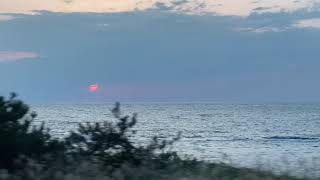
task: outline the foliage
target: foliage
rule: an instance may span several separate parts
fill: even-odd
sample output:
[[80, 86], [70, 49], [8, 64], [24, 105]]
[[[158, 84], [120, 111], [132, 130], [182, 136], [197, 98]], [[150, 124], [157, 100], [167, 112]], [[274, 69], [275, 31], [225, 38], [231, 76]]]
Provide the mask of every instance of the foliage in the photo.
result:
[[31, 125], [37, 115], [29, 111], [29, 107], [21, 101], [16, 99], [16, 94], [12, 93], [9, 99], [0, 98], [0, 168], [11, 170], [22, 168], [30, 159], [39, 163], [49, 164], [55, 161], [54, 164], [58, 162], [64, 166], [72, 164], [80, 160], [92, 161], [99, 161], [105, 166], [113, 167], [110, 169], [118, 168], [125, 164], [136, 166], [140, 165], [144, 162], [149, 161], [157, 162], [158, 165], [162, 164], [168, 160], [179, 159], [176, 153], [166, 151], [166, 149], [179, 139], [179, 135], [171, 141], [159, 141], [157, 137], [154, 137], [149, 145], [143, 146], [137, 146], [128, 138], [135, 134], [135, 131], [131, 129], [136, 125], [137, 119], [136, 113], [132, 117], [126, 116], [122, 116], [120, 110], [120, 104], [116, 102], [116, 107], [111, 111], [117, 120], [116, 124], [106, 121], [102, 123], [93, 123], [79, 124], [78, 130], [70, 133], [70, 135], [59, 141], [51, 137], [49, 130], [45, 128], [44, 123], [39, 127]]
[[34, 112], [30, 112], [28, 106], [21, 101], [16, 99], [16, 94], [12, 93], [9, 99], [5, 99], [4, 97], [0, 97], [0, 164], [0, 168], [13, 169], [17, 167], [23, 166], [27, 158], [30, 158], [40, 160], [40, 157], [44, 157], [43, 155], [48, 153], [52, 154], [60, 148], [61, 148], [58, 141], [52, 139], [47, 128], [46, 130], [43, 123], [40, 127], [31, 125], [36, 115]]
[[137, 116], [135, 113], [132, 117], [126, 116], [121, 116], [120, 108], [120, 104], [116, 102], [116, 105], [112, 112], [118, 123], [107, 122], [90, 124], [91, 123], [79, 124], [78, 132], [72, 132], [70, 136], [66, 137], [66, 145], [70, 155], [98, 159], [103, 162], [105, 166], [110, 166], [114, 168], [119, 168], [124, 164], [128, 164], [136, 166], [140, 165], [144, 162], [149, 161], [160, 162], [165, 162], [168, 160], [178, 159], [177, 153], [165, 151], [165, 150], [181, 137], [179, 133], [177, 137], [170, 141], [162, 140], [164, 141], [159, 141], [157, 137], [153, 138], [151, 143], [145, 146], [137, 146], [129, 139], [136, 133], [132, 129], [136, 124], [137, 120]]

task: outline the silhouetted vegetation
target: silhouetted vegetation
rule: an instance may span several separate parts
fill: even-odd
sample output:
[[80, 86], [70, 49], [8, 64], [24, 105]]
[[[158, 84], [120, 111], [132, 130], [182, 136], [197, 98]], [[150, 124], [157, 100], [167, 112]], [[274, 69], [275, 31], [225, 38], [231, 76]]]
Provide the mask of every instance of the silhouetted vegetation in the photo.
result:
[[176, 152], [170, 151], [170, 147], [180, 138], [180, 133], [170, 141], [160, 140], [156, 137], [151, 139], [150, 143], [144, 146], [139, 146], [129, 139], [135, 134], [133, 128], [137, 122], [137, 117], [135, 113], [133, 116], [122, 116], [120, 109], [120, 105], [118, 102], [112, 112], [117, 121], [114, 123], [107, 121], [100, 123], [93, 123], [79, 124], [78, 130], [72, 132], [67, 136], [62, 139], [56, 139], [51, 136], [48, 129], [46, 129], [44, 124], [35, 127], [32, 123], [37, 114], [29, 112], [29, 107], [21, 101], [16, 99], [16, 95], [14, 93], [7, 99], [0, 97], [0, 170], [0, 179], [33, 179], [45, 180], [76, 179], [109, 179], [119, 180], [186, 179], [296, 179], [290, 177], [273, 175], [269, 173], [246, 169], [234, 168], [224, 164], [219, 164], [209, 163], [188, 159], [183, 159], [178, 156]]
[[54, 154], [63, 148], [62, 144], [56, 140], [52, 139], [48, 129], [45, 129], [44, 124], [38, 127], [32, 125], [32, 122], [36, 116], [36, 114], [29, 111], [29, 107], [21, 101], [15, 99], [17, 95], [13, 92], [7, 101], [4, 97], [0, 97], [0, 164], [0, 168], [4, 168], [10, 170], [10, 171], [17, 168], [23, 168], [28, 158], [29, 159], [33, 159], [38, 161], [42, 161], [44, 157], [48, 154], [53, 155]]

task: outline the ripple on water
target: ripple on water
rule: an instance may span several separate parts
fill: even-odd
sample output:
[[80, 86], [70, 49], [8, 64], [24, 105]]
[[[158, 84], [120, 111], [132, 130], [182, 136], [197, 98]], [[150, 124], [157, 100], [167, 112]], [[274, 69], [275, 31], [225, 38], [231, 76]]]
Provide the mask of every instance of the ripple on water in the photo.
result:
[[296, 136], [273, 136], [269, 137], [264, 137], [265, 139], [274, 140], [319, 140], [319, 138], [308, 137]]
[[[271, 162], [270, 166], [281, 169], [281, 165], [278, 165], [279, 157], [285, 156], [289, 161], [290, 164], [294, 164], [298, 159], [307, 159], [313, 156], [320, 157], [319, 151], [320, 137], [319, 131], [320, 127], [320, 105], [296, 105], [292, 104], [284, 105], [240, 105], [234, 104], [230, 105], [214, 104], [151, 104], [127, 105], [123, 104], [123, 113], [130, 114], [135, 111], [139, 113], [137, 126], [134, 129], [138, 131], [135, 138], [144, 142], [149, 142], [152, 136], [157, 135], [161, 138], [171, 138], [175, 136], [177, 132], [182, 131], [182, 137], [178, 144], [177, 149], [179, 153], [190, 155], [197, 157], [204, 157], [206, 160], [217, 159], [220, 153], [226, 153], [242, 166], [251, 167], [255, 164], [250, 164], [249, 159], [254, 163], [258, 155], [262, 155], [264, 163]], [[88, 122], [100, 122], [104, 120], [114, 120], [108, 109], [112, 109], [112, 105], [96, 105], [48, 105], [35, 107], [34, 109], [39, 115], [34, 123], [46, 122], [54, 135], [60, 137], [66, 135], [69, 131], [77, 129], [77, 123]], [[320, 166], [316, 166], [308, 164], [303, 167], [318, 167], [320, 173]], [[292, 171], [300, 170], [293, 167]]]

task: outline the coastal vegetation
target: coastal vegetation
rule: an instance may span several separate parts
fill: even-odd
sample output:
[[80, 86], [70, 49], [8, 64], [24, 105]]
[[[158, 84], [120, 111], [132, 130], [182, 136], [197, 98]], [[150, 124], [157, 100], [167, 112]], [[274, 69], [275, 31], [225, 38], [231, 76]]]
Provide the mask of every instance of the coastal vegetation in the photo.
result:
[[170, 140], [161, 140], [156, 137], [152, 138], [148, 144], [144, 145], [139, 145], [130, 139], [136, 132], [133, 128], [137, 122], [137, 115], [127, 116], [123, 115], [120, 109], [120, 104], [116, 103], [115, 107], [111, 111], [116, 121], [107, 121], [99, 123], [91, 123], [79, 124], [78, 129], [59, 139], [52, 136], [44, 123], [37, 127], [33, 123], [37, 113], [31, 112], [29, 106], [22, 101], [17, 99], [17, 95], [13, 92], [8, 99], [0, 96], [0, 179], [13, 180], [108, 180], [190, 180], [200, 180], [219, 179], [228, 180], [235, 179], [240, 180], [244, 179], [251, 180], [261, 179], [276, 180], [293, 180], [298, 178], [282, 175], [275, 175], [271, 173], [252, 169], [242, 168], [236, 168], [226, 164], [220, 163], [211, 163], [188, 158], [182, 158], [175, 152], [171, 150], [175, 142], [179, 140], [180, 132]]

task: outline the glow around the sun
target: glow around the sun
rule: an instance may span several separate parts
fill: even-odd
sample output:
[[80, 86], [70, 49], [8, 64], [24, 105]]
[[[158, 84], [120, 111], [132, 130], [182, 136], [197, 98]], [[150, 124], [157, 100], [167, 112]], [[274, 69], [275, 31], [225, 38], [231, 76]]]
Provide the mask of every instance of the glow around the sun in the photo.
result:
[[93, 85], [89, 85], [89, 91], [92, 92], [96, 92], [100, 89], [99, 88], [98, 84], [91, 84]]

